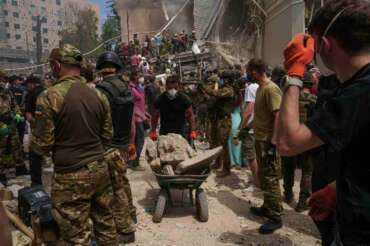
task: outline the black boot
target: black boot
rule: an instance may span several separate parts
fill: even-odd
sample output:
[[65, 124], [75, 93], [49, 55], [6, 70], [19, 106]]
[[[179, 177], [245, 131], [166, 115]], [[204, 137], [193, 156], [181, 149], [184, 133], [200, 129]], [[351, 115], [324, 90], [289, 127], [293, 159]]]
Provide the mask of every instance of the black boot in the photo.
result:
[[250, 212], [254, 215], [262, 217], [264, 217], [268, 218], [269, 216], [268, 210], [264, 207], [263, 206], [259, 207], [250, 207]]
[[307, 204], [307, 198], [303, 197], [300, 197], [296, 208], [295, 211], [299, 213], [302, 212], [303, 212], [309, 209], [308, 205]]
[[279, 217], [278, 219], [270, 219], [264, 224], [259, 228], [259, 233], [264, 234], [270, 234], [274, 232], [276, 230], [282, 228], [282, 221]]
[[287, 204], [289, 204], [293, 202], [294, 198], [294, 196], [293, 191], [285, 191], [284, 194], [284, 199]]
[[126, 244], [133, 243], [134, 243], [136, 239], [135, 238], [135, 232], [131, 232], [131, 233], [120, 234], [119, 237], [119, 242], [122, 243]]

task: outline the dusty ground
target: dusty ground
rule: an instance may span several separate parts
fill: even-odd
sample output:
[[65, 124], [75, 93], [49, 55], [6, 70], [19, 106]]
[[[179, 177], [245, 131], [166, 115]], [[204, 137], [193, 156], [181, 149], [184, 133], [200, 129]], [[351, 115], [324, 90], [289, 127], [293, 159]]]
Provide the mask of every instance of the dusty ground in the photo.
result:
[[[154, 245], [163, 246], [167, 245], [176, 246], [195, 245], [199, 246], [208, 245], [297, 245], [320, 245], [319, 235], [310, 218], [305, 214], [296, 213], [291, 207], [284, 203], [284, 227], [272, 235], [260, 235], [257, 230], [264, 220], [248, 213], [250, 205], [262, 205], [262, 192], [247, 193], [242, 191], [249, 177], [247, 170], [233, 170], [233, 174], [229, 178], [219, 179], [212, 174], [203, 186], [207, 193], [209, 205], [209, 222], [200, 224], [194, 216], [196, 210], [189, 206], [189, 201], [186, 208], [180, 207], [168, 208], [162, 221], [159, 225], [152, 222], [152, 214], [159, 191], [159, 187], [148, 165], [147, 166], [145, 172], [129, 171], [129, 175], [136, 205], [138, 210], [137, 241], [134, 245]], [[178, 190], [174, 195], [177, 205], [183, 195]], [[298, 189], [298, 183], [294, 186]]]

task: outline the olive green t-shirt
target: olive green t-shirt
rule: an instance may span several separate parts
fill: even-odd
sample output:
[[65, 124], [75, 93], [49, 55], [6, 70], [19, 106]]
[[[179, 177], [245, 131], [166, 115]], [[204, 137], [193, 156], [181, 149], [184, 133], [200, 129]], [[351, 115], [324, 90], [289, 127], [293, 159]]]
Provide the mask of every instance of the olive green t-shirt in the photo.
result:
[[257, 91], [256, 96], [254, 108], [255, 113], [253, 125], [255, 137], [256, 140], [263, 141], [270, 141], [272, 137], [273, 133], [274, 123], [274, 112], [280, 110], [280, 108], [282, 97], [282, 92], [278, 86], [274, 82], [270, 81], [264, 85], [259, 87]]

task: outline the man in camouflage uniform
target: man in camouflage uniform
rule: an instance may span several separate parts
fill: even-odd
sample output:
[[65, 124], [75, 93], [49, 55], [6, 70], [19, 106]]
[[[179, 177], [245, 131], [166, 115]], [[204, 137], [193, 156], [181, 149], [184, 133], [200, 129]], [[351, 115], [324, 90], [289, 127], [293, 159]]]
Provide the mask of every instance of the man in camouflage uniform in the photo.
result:
[[222, 170], [218, 173], [217, 177], [225, 177], [231, 174], [231, 170], [228, 146], [228, 140], [230, 135], [232, 123], [231, 120], [231, 113], [235, 106], [236, 94], [232, 85], [234, 80], [238, 76], [235, 76], [235, 71], [231, 70], [226, 70], [221, 73], [220, 80], [208, 85], [203, 88], [204, 93], [210, 97], [211, 104], [209, 106], [209, 119], [211, 123], [210, 140], [211, 148], [214, 148], [218, 146], [223, 146], [223, 152], [217, 160], [216, 165], [218, 167], [222, 167]]
[[104, 145], [110, 142], [112, 137], [112, 126], [109, 103], [102, 94], [86, 85], [86, 80], [80, 76], [80, 72], [83, 59], [79, 50], [69, 44], [61, 48], [53, 49], [49, 57], [49, 61], [54, 77], [58, 78], [54, 85], [42, 93], [37, 100], [35, 115], [35, 123], [32, 130], [31, 149], [38, 154], [48, 156], [52, 153], [55, 171], [51, 194], [53, 208], [52, 213], [59, 226], [62, 243], [69, 245], [90, 245], [91, 237], [91, 229], [89, 225], [89, 217], [93, 222], [94, 234], [99, 245], [118, 245], [117, 238], [111, 207], [113, 194]]
[[[104, 94], [110, 103], [111, 109], [111, 113], [113, 124], [113, 137], [112, 141], [108, 146], [113, 152], [107, 158], [109, 165], [114, 195], [114, 201], [112, 205], [112, 209], [115, 222], [116, 228], [121, 240], [125, 243], [131, 243], [135, 241], [135, 229], [134, 222], [136, 222], [136, 209], [133, 203], [132, 193], [129, 181], [127, 175], [127, 162], [129, 157], [136, 158], [136, 154], [134, 141], [135, 137], [135, 132], [134, 121], [132, 121], [133, 111], [133, 99], [132, 94], [128, 87], [128, 83], [123, 81], [118, 72], [123, 66], [118, 56], [112, 52], [105, 52], [98, 57], [96, 68], [103, 77], [103, 81], [95, 87]], [[124, 105], [121, 103], [124, 101], [128, 102]], [[118, 106], [116, 102], [121, 102]]]
[[20, 175], [24, 173], [26, 169], [25, 166], [23, 156], [22, 146], [17, 129], [17, 123], [25, 122], [23, 116], [21, 116], [20, 111], [11, 91], [7, 88], [5, 76], [4, 72], [0, 71], [0, 182], [6, 183], [6, 179], [13, 178], [17, 175]]
[[[282, 158], [282, 167], [284, 182], [284, 190], [285, 200], [287, 203], [291, 203], [294, 197], [292, 189], [294, 185], [294, 179], [296, 167], [300, 166], [302, 170], [302, 175], [300, 185], [300, 191], [298, 203], [296, 209], [297, 212], [301, 212], [307, 210], [306, 200], [310, 197], [311, 193], [311, 186], [312, 170], [313, 166], [312, 157], [309, 151], [293, 157], [286, 157]], [[300, 122], [305, 123], [314, 106], [316, 102], [316, 96], [310, 93], [313, 83], [313, 76], [309, 73], [305, 73], [303, 83], [303, 89], [300, 94], [299, 102]]]

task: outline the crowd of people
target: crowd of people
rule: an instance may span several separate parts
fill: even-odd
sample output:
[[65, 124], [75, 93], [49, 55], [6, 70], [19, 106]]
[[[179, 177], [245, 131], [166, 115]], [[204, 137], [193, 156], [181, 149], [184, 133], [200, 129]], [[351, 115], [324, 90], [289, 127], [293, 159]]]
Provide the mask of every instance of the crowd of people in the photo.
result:
[[[209, 142], [211, 148], [222, 145], [224, 151], [212, 166], [220, 179], [229, 176], [234, 168], [248, 167], [252, 174], [249, 190], [258, 189], [263, 191], [263, 206], [249, 208], [252, 214], [266, 218], [266, 222], [258, 229], [261, 234], [269, 234], [282, 227], [283, 201], [291, 205], [295, 199], [293, 191], [296, 167], [302, 169], [299, 195], [295, 211], [302, 212], [307, 210], [319, 229], [323, 245], [367, 245], [370, 238], [370, 203], [366, 143], [370, 133], [369, 122], [370, 6], [367, 0], [341, 0], [328, 2], [314, 17], [308, 34], [298, 34], [288, 45], [284, 52], [285, 66], [271, 68], [261, 59], [252, 59], [245, 63], [202, 71], [202, 80], [194, 84], [183, 84], [179, 74], [167, 67], [165, 79], [156, 77], [160, 73], [146, 58], [159, 56], [163, 52], [177, 53], [189, 49], [195, 40], [195, 34], [188, 36], [183, 32], [170, 38], [165, 36], [146, 37], [142, 46], [136, 35], [129, 45], [123, 44], [117, 52], [107, 51], [99, 56], [94, 66], [84, 66], [81, 52], [69, 44], [51, 51], [49, 61], [54, 81], [31, 76], [25, 79], [0, 72], [0, 182], [5, 183], [10, 178], [30, 172], [33, 185], [42, 185], [41, 173], [44, 156], [52, 156], [55, 171], [51, 195], [53, 206], [53, 215], [59, 226], [62, 240], [69, 244], [89, 245], [91, 232], [87, 219], [92, 218], [95, 237], [99, 245], [115, 245], [119, 242], [135, 242], [136, 209], [133, 204], [131, 187], [127, 175], [127, 167], [141, 171], [140, 160], [146, 135], [155, 141], [159, 135], [173, 133], [180, 134], [194, 145], [194, 141]], [[21, 148], [24, 136], [29, 130], [31, 134], [29, 151], [26, 156]], [[29, 171], [24, 165], [25, 157], [30, 161]], [[283, 178], [283, 193], [279, 182]]]

